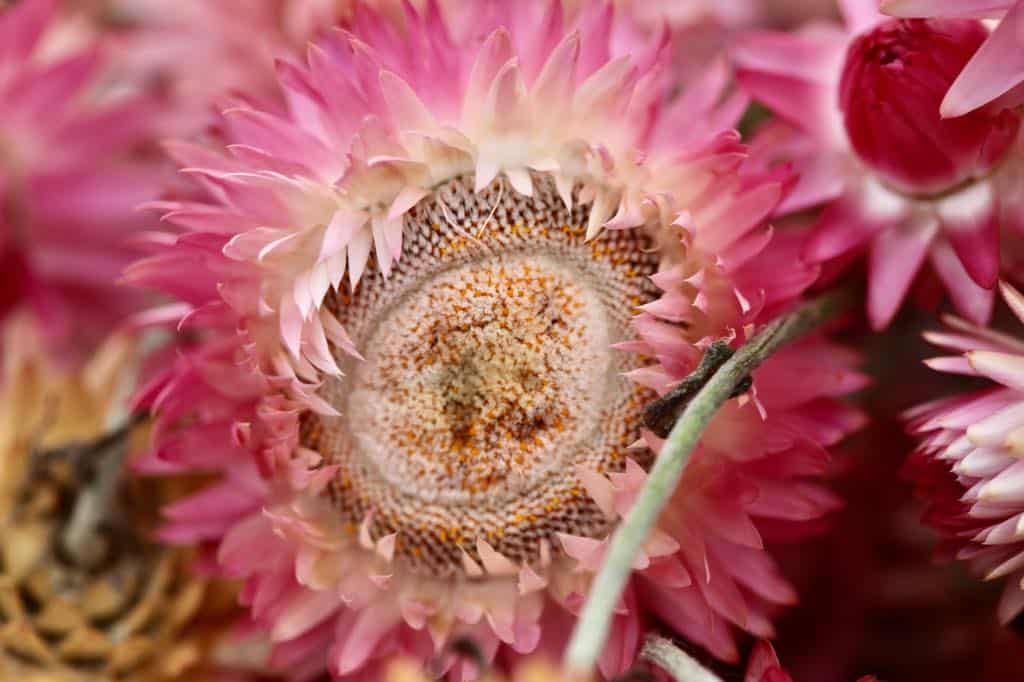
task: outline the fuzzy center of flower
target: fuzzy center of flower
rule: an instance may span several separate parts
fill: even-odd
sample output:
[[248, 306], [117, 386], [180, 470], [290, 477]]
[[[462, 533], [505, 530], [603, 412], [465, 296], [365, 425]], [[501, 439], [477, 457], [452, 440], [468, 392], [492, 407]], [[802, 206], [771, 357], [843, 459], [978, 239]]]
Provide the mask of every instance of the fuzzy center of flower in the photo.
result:
[[350, 332], [364, 360], [356, 360], [337, 352], [346, 376], [326, 383], [321, 394], [343, 414], [339, 417], [306, 417], [302, 443], [320, 452], [340, 472], [326, 493], [351, 533], [369, 517], [372, 538], [396, 533], [395, 558], [419, 573], [443, 576], [466, 572], [465, 555], [479, 563], [477, 543], [482, 540], [516, 563], [537, 563], [544, 544], [557, 548], [559, 532], [598, 538], [608, 531], [609, 521], [578, 483], [579, 466], [602, 472], [622, 470], [626, 453], [640, 436], [640, 413], [650, 394], [622, 375], [641, 363], [634, 355], [613, 349], [613, 344], [631, 339], [630, 320], [636, 307], [657, 295], [649, 279], [658, 261], [643, 230], [615, 231], [585, 242], [586, 206], [568, 211], [548, 177], [536, 175], [534, 196], [528, 198], [495, 185], [474, 194], [471, 179], [458, 178], [444, 185], [407, 215], [402, 261], [386, 280], [374, 267], [354, 292], [346, 291], [328, 304]]
[[429, 286], [412, 294], [374, 333], [364, 362], [357, 365], [349, 399], [349, 423], [361, 451], [377, 453], [382, 475], [398, 486], [406, 480], [422, 480], [421, 498], [461, 502], [479, 494], [518, 494], [535, 478], [557, 464], [574, 445], [581, 430], [595, 428], [596, 404], [601, 402], [610, 372], [609, 323], [598, 298], [578, 283], [572, 273], [540, 255], [514, 255], [462, 266], [437, 277]]

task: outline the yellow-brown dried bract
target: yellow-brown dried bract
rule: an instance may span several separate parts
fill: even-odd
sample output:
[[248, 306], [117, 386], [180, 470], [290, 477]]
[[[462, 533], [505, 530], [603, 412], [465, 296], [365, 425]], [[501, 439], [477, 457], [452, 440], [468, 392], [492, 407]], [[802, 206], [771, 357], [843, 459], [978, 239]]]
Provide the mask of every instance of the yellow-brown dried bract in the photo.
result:
[[119, 505], [114, 527], [87, 539], [98, 560], [85, 566], [67, 551], [66, 529], [81, 497], [91, 491], [72, 458], [58, 456], [40, 457], [41, 452], [92, 442], [126, 419], [121, 410], [134, 357], [133, 345], [126, 339], [112, 339], [80, 371], [60, 370], [48, 364], [30, 327], [20, 319], [9, 326], [4, 343], [4, 382], [0, 396], [0, 620], [0, 681], [65, 682], [149, 681], [188, 679], [202, 659], [209, 640], [196, 631], [197, 614], [211, 596], [208, 586], [191, 574], [189, 552], [160, 546], [147, 539], [159, 505], [170, 492], [163, 483], [133, 480], [119, 482]]

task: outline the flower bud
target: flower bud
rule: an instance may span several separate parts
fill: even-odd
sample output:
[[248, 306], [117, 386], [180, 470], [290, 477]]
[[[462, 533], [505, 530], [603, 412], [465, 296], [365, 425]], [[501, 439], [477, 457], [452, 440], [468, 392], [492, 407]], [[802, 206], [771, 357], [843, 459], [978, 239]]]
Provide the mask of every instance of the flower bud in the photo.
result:
[[990, 170], [1001, 161], [1016, 137], [1021, 122], [1018, 114], [1012, 111], [977, 110], [960, 118], [942, 119], [939, 105], [955, 78], [989, 34], [981, 22], [972, 20], [889, 20], [854, 40], [848, 51], [840, 85], [840, 104], [848, 137], [860, 158], [890, 186], [906, 194], [925, 195], [943, 192]]

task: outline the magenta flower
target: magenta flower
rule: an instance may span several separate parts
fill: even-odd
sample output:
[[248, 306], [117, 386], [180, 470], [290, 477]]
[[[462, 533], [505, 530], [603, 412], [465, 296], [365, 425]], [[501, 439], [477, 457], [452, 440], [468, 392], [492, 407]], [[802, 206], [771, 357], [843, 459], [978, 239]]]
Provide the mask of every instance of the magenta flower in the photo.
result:
[[[907, 462], [906, 471], [916, 482], [919, 493], [930, 503], [924, 519], [943, 533], [946, 541], [945, 554], [969, 562], [987, 580], [1009, 577], [999, 611], [1000, 620], [1005, 624], [1024, 610], [1024, 541], [1019, 530], [1024, 526], [1024, 416], [1024, 344], [1019, 339], [954, 318], [948, 318], [949, 332], [932, 332], [925, 337], [935, 345], [961, 354], [933, 359], [928, 364], [936, 370], [989, 378], [999, 385], [970, 395], [939, 400], [920, 406], [908, 414], [911, 431], [920, 438], [920, 444]], [[1024, 298], [1016, 289], [1004, 284], [1001, 292], [1017, 318], [1024, 322]]]
[[[867, 252], [869, 276], [868, 314], [875, 328], [888, 325], [926, 261], [944, 284], [958, 310], [967, 318], [983, 323], [991, 313], [992, 291], [999, 269], [999, 224], [1021, 224], [1020, 154], [1015, 140], [1020, 121], [1017, 112], [979, 112], [951, 122], [940, 119], [937, 105], [954, 77], [985, 37], [982, 24], [970, 20], [896, 21], [878, 15], [871, 0], [846, 1], [847, 30], [817, 25], [794, 34], [753, 32], [740, 41], [734, 53], [742, 86], [806, 136], [790, 136], [775, 151], [793, 156], [803, 178], [782, 209], [788, 211], [826, 205], [804, 257], [816, 263]], [[764, 134], [777, 137], [778, 125]]]
[[[888, 21], [855, 39], [849, 49], [841, 78], [839, 100], [848, 139], [861, 160], [883, 181], [904, 195], [942, 194], [987, 173], [1004, 160], [1020, 129], [1019, 116], [1007, 110], [997, 114], [979, 111], [957, 119], [947, 120], [937, 116], [939, 102], [945, 93], [950, 71], [967, 62], [988, 34], [982, 23], [967, 21]], [[987, 270], [978, 276], [986, 281], [996, 274]]]
[[[164, 203], [167, 218], [186, 232], [129, 271], [128, 279], [172, 293], [180, 303], [151, 313], [196, 331], [202, 339], [140, 393], [138, 404], [157, 414], [149, 471], [219, 471], [222, 481], [167, 510], [167, 541], [215, 543], [220, 570], [247, 581], [241, 597], [275, 644], [271, 663], [298, 678], [328, 668], [340, 679], [376, 679], [387, 657], [403, 652], [459, 680], [475, 672], [446, 649], [454, 637], [472, 637], [486, 658], [506, 663], [539, 649], [561, 650], [619, 517], [629, 508], [662, 441], [641, 425], [644, 406], [691, 372], [712, 340], [745, 338], [755, 326], [791, 304], [819, 274], [799, 259], [801, 232], [776, 233], [764, 223], [792, 183], [786, 171], [751, 172], [733, 126], [747, 102], [727, 92], [726, 70], [716, 67], [680, 94], [666, 71], [671, 46], [660, 33], [627, 56], [613, 48], [617, 18], [604, 2], [563, 17], [560, 2], [475, 2], [450, 15], [435, 4], [391, 18], [359, 5], [349, 25], [310, 48], [306, 63], [278, 65], [287, 111], [280, 115], [242, 106], [224, 112], [228, 154], [178, 142], [170, 150], [207, 191], [205, 201]], [[735, 629], [771, 637], [773, 614], [796, 597], [764, 549], [765, 537], [795, 537], [837, 505], [819, 482], [833, 444], [862, 421], [836, 398], [863, 385], [854, 355], [815, 337], [776, 355], [756, 372], [753, 393], [729, 403], [706, 433], [669, 509], [639, 557], [599, 667], [607, 676], [623, 671], [635, 657], [642, 627], [656, 616], [723, 658], [736, 658]]]
[[1020, 96], [1015, 90], [1024, 80], [1024, 3], [1019, 0], [882, 0], [882, 11], [895, 16], [910, 17], [929, 17], [999, 19], [999, 24], [958, 76], [942, 102], [941, 112], [944, 117], [962, 116], [1006, 95], [1005, 104], [1016, 104]]
[[83, 357], [98, 339], [108, 332], [118, 318], [139, 305], [139, 293], [116, 285], [122, 268], [142, 253], [125, 242], [129, 234], [145, 225], [146, 219], [135, 210], [139, 203], [150, 198], [162, 179], [157, 166], [146, 160], [144, 144], [152, 133], [146, 117], [152, 110], [144, 100], [117, 98], [103, 90], [104, 47], [91, 42], [80, 48], [51, 0], [26, 0], [0, 13], [0, 289], [0, 317], [21, 309], [35, 317], [51, 349], [69, 360]]

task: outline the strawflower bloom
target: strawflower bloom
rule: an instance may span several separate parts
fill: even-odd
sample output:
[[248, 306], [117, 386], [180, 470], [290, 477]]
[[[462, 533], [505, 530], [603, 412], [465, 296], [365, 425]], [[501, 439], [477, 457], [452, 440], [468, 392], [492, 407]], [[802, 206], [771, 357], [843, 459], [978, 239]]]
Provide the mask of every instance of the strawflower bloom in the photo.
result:
[[956, 78], [942, 102], [941, 113], [945, 118], [962, 116], [995, 101], [1001, 104], [1019, 104], [1021, 93], [1018, 88], [1024, 79], [1024, 3], [1019, 0], [881, 0], [882, 11], [893, 16], [917, 18], [931, 17], [954, 18], [995, 19], [1000, 22]]
[[[1024, 514], [1024, 440], [1024, 378], [1024, 342], [1012, 336], [973, 325], [960, 319], [948, 318], [949, 331], [928, 333], [927, 340], [958, 355], [936, 358], [927, 363], [936, 370], [988, 378], [998, 385], [976, 393], [934, 401], [914, 409], [908, 414], [911, 431], [920, 438], [920, 444], [908, 460], [905, 470], [929, 504], [924, 520], [944, 534], [943, 555], [967, 561], [987, 580], [1008, 577], [999, 610], [999, 619], [1006, 624], [1024, 610], [1024, 545], [1020, 531]], [[1024, 322], [1024, 297], [1012, 286], [1001, 284], [1002, 295], [1017, 318]]]
[[[662, 441], [641, 426], [644, 405], [693, 371], [709, 342], [724, 337], [739, 341], [813, 283], [818, 270], [800, 263], [801, 233], [776, 233], [763, 223], [790, 185], [786, 172], [748, 173], [734, 126], [746, 100], [726, 94], [726, 72], [719, 67], [678, 95], [666, 68], [671, 48], [662, 34], [627, 56], [611, 48], [617, 19], [609, 4], [595, 3], [566, 19], [558, 2], [475, 2], [450, 15], [433, 3], [395, 17], [358, 6], [348, 25], [310, 48], [305, 63], [279, 65], [286, 115], [239, 106], [224, 112], [228, 154], [179, 142], [170, 150], [207, 191], [206, 201], [167, 203], [166, 219], [186, 232], [131, 269], [127, 278], [180, 299], [139, 322], [173, 321], [199, 340], [139, 393], [138, 406], [155, 412], [154, 449], [144, 471], [219, 471], [222, 481], [167, 510], [166, 541], [215, 545], [221, 570], [247, 580], [242, 598], [276, 644], [271, 663], [294, 677], [317, 675], [326, 666], [340, 679], [378, 679], [389, 656], [403, 653], [457, 679], [474, 673], [447, 648], [455, 638], [472, 638], [486, 659], [508, 663], [531, 651], [560, 655], [617, 519], [629, 508]], [[711, 425], [662, 521], [638, 558], [599, 666], [606, 676], [623, 671], [636, 656], [641, 629], [653, 614], [723, 658], [736, 658], [735, 627], [770, 637], [772, 613], [796, 598], [764, 549], [765, 536], [780, 537], [823, 517], [837, 502], [818, 482], [830, 445], [860, 423], [860, 415], [835, 399], [863, 384], [854, 355], [815, 337], [780, 353], [755, 373], [753, 395], [730, 402]]]
[[30, 311], [40, 323], [47, 345], [67, 359], [80, 359], [118, 318], [138, 304], [139, 293], [116, 285], [122, 268], [141, 254], [125, 242], [126, 236], [150, 220], [135, 209], [159, 187], [160, 175], [143, 150], [151, 132], [147, 122], [148, 103], [141, 98], [118, 98], [104, 88], [105, 47], [76, 33], [58, 14], [54, 0], [25, 0], [0, 11], [0, 268], [0, 318], [20, 309]]
[[846, 28], [814, 24], [796, 33], [752, 32], [739, 41], [734, 53], [742, 86], [797, 130], [786, 132], [777, 124], [765, 130], [766, 144], [794, 158], [803, 178], [781, 210], [785, 212], [825, 206], [804, 254], [809, 261], [818, 263], [867, 253], [869, 283], [868, 314], [875, 329], [889, 324], [926, 261], [944, 285], [960, 314], [981, 324], [991, 315], [994, 285], [999, 271], [999, 224], [1020, 227], [1022, 214], [1021, 161], [1017, 138], [1021, 123], [1018, 112], [980, 110], [958, 119], [941, 119], [938, 106], [954, 78], [988, 36], [985, 27], [977, 20], [894, 20], [876, 13], [874, 0], [845, 0]]

